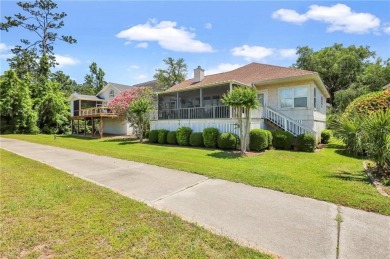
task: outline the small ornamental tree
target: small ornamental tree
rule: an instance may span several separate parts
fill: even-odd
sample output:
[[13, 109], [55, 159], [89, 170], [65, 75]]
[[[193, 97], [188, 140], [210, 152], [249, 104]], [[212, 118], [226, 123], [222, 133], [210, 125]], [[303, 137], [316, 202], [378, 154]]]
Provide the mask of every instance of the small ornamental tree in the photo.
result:
[[143, 143], [143, 138], [145, 130], [145, 121], [148, 121], [147, 114], [151, 109], [151, 104], [150, 99], [142, 97], [132, 102], [129, 108], [129, 112], [133, 114], [134, 116], [129, 115], [129, 118], [132, 118], [130, 122], [132, 123], [132, 124], [136, 129], [136, 134], [138, 137], [141, 143]]
[[118, 115], [119, 119], [126, 119], [128, 115], [128, 111], [131, 104], [131, 103], [140, 98], [152, 98], [152, 91], [150, 88], [146, 87], [133, 87], [128, 90], [124, 91], [119, 94], [113, 99], [108, 103], [108, 108]]
[[[240, 146], [241, 154], [245, 153], [247, 149], [247, 140], [249, 135], [249, 131], [251, 118], [251, 110], [256, 108], [260, 105], [259, 101], [257, 97], [256, 91], [254, 88], [246, 87], [239, 87], [237, 86], [230, 92], [223, 96], [222, 101], [224, 104], [230, 106], [237, 112], [240, 132]], [[246, 116], [244, 118], [243, 114], [245, 112]]]

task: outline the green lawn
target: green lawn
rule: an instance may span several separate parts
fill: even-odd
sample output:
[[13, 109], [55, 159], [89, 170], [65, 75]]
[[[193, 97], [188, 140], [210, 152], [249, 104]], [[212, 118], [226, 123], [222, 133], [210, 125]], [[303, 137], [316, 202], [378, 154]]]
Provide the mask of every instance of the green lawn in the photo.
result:
[[82, 180], [45, 165], [16, 155], [0, 149], [1, 161], [1, 172], [0, 176], [1, 184], [1, 221], [0, 258], [15, 258], [26, 257], [31, 258], [46, 257], [75, 258], [188, 258], [271, 258], [264, 254], [238, 245], [226, 238], [218, 236], [194, 224], [188, 223], [173, 215], [155, 210], [142, 203], [124, 197], [107, 189]]
[[324, 149], [317, 153], [309, 153], [273, 150], [254, 157], [239, 157], [238, 155], [218, 150], [151, 144], [120, 140], [80, 138], [68, 136], [57, 137], [57, 140], [53, 140], [53, 136], [43, 135], [5, 135], [9, 137], [44, 144], [83, 151], [87, 152], [162, 166], [196, 173], [212, 177], [268, 188], [298, 195], [332, 202], [338, 204], [383, 214], [390, 215], [390, 199], [382, 196], [369, 183], [363, 171], [362, 160], [345, 155], [340, 147], [336, 145]]

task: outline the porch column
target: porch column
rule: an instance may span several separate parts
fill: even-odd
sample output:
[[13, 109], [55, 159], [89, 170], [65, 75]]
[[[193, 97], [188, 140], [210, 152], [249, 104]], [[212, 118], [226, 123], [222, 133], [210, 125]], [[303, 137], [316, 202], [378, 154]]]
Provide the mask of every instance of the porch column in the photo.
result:
[[179, 109], [179, 92], [177, 92], [177, 96], [176, 109]]
[[[231, 106], [230, 106], [229, 110], [230, 116], [230, 118], [233, 118], [233, 110]], [[232, 84], [230, 81], [229, 86], [229, 91], [232, 92]]]
[[104, 137], [103, 136], [103, 120], [101, 116], [100, 118], [100, 128], [99, 130], [100, 138]]
[[203, 107], [203, 92], [201, 87], [200, 90], [200, 107]]
[[84, 137], [86, 134], [86, 118], [84, 118]]
[[77, 132], [77, 136], [79, 134], [80, 124], [80, 120], [78, 120], [78, 125]]

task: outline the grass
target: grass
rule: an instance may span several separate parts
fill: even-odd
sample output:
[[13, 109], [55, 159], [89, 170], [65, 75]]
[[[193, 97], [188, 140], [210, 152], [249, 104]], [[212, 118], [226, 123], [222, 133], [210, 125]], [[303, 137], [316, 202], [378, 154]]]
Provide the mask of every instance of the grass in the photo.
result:
[[65, 258], [205, 258], [272, 258], [262, 253], [243, 247], [224, 237], [218, 236], [200, 227], [182, 220], [176, 216], [150, 208], [144, 204], [124, 197], [107, 189], [79, 179], [51, 167], [0, 149], [1, 161], [1, 221], [0, 258], [50, 258], [54, 257]]
[[61, 136], [54, 140], [52, 135], [7, 135], [3, 136], [22, 140], [92, 153], [167, 167], [195, 173], [214, 178], [218, 178], [281, 191], [306, 197], [332, 202], [337, 204], [379, 213], [390, 216], [390, 199], [380, 195], [370, 183], [362, 168], [362, 160], [344, 154], [341, 146], [337, 144], [330, 145], [319, 152], [313, 153], [273, 150], [265, 152], [258, 156], [252, 157], [240, 157], [239, 155], [219, 150], [150, 144], [140, 144], [135, 141], [112, 139], [102, 139], [104, 140], [67, 136]]

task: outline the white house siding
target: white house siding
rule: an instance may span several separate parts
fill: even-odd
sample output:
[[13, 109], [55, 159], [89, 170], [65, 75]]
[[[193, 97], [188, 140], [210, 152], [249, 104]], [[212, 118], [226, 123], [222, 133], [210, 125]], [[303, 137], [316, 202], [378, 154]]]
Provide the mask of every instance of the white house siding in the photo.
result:
[[[165, 129], [170, 131], [174, 131], [181, 127], [187, 127], [191, 128], [195, 132], [203, 132], [204, 128], [212, 127], [216, 128], [221, 132], [228, 132], [233, 133], [239, 135], [239, 130], [238, 123], [237, 119], [196, 119], [190, 120], [168, 120], [150, 121], [150, 129], [152, 130]], [[250, 129], [264, 128], [264, 121], [261, 119], [252, 119]]]
[[116, 89], [116, 88], [111, 85], [104, 91], [104, 92], [99, 95], [100, 98], [104, 99], [105, 102], [107, 102], [106, 105], [110, 102], [109, 101], [113, 99], [114, 98], [110, 98], [109, 95], [111, 90], [114, 90], [114, 97], [120, 93], [120, 91]]
[[121, 121], [116, 119], [108, 118], [103, 118], [103, 132], [108, 134], [119, 135], [131, 135], [132, 133], [132, 129], [129, 124], [126, 120]]

